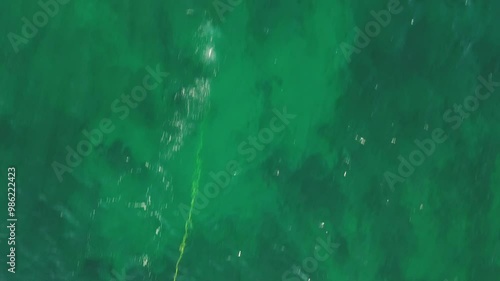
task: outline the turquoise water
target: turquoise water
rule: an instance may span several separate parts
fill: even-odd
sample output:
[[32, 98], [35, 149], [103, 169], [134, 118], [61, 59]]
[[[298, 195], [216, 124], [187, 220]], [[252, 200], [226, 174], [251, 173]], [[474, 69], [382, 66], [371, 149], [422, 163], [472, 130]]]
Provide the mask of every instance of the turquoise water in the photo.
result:
[[[500, 180], [498, 86], [500, 72], [499, 1], [426, 1], [281, 1], [116, 1], [72, 0], [51, 5], [44, 25], [42, 7], [34, 1], [2, 2], [0, 81], [0, 162], [5, 185], [1, 197], [0, 261], [0, 280], [168, 280], [191, 281], [218, 280], [253, 280], [440, 281], [497, 280], [500, 275]], [[8, 166], [16, 169], [16, 273], [8, 272], [7, 172]]]

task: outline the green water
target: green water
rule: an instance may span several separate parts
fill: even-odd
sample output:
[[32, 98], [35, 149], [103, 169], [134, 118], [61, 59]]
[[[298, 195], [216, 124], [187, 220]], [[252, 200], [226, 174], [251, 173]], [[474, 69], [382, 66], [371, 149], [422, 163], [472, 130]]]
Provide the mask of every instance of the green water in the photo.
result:
[[[275, 281], [495, 281], [500, 275], [500, 129], [499, 92], [494, 90], [474, 108], [460, 115], [453, 107], [472, 99], [479, 84], [484, 96], [488, 88], [478, 77], [500, 82], [500, 2], [484, 0], [402, 1], [386, 24], [361, 48], [347, 57], [343, 46], [357, 47], [357, 27], [363, 30], [375, 17], [369, 12], [386, 10], [391, 0], [359, 1], [322, 0], [186, 1], [70, 0], [59, 8], [31, 38], [23, 37], [24, 16], [30, 21], [42, 8], [34, 1], [5, 1], [0, 4], [0, 53], [0, 166], [3, 184], [0, 203], [0, 281], [96, 280]], [[8, 272], [7, 167], [16, 169], [16, 273]], [[418, 147], [414, 142], [429, 140], [437, 129], [446, 134], [407, 177], [399, 173], [400, 155], [407, 160]], [[92, 132], [95, 144], [87, 156], [68, 156], [67, 147], [76, 150], [88, 139], [81, 131]], [[139, 103], [122, 99], [137, 87], [152, 84]]]

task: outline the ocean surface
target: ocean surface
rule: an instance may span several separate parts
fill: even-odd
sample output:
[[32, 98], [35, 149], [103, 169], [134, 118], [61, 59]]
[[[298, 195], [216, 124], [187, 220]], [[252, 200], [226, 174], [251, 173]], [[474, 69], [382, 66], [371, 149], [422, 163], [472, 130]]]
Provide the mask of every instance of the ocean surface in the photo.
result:
[[0, 281], [214, 281], [496, 281], [500, 275], [500, 97], [500, 0], [375, 0], [371, 1], [319, 0], [146, 0], [60, 0], [22, 1], [4, 0], [0, 5], [0, 176]]

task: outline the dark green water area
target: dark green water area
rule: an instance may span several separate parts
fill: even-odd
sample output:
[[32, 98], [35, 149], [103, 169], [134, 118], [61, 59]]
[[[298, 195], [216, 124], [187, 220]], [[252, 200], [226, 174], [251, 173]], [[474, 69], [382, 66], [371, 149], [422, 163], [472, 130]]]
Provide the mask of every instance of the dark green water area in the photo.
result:
[[[141, 1], [119, 0], [2, 0], [0, 8], [0, 281], [216, 281], [500, 281], [500, 109], [500, 0], [374, 0], [370, 1], [322, 0], [157, 0]], [[15, 181], [15, 201], [7, 188]], [[11, 246], [15, 246], [15, 263], [11, 264]], [[16, 176], [8, 176], [8, 168], [14, 168]], [[15, 217], [15, 230], [7, 227]], [[9, 211], [8, 202], [16, 203]]]

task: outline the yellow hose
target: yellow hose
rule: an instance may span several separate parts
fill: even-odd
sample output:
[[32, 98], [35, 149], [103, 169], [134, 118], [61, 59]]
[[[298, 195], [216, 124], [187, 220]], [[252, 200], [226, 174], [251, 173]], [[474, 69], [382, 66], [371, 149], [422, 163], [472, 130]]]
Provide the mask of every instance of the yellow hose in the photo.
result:
[[192, 215], [194, 207], [196, 197], [198, 193], [199, 186], [199, 182], [201, 177], [201, 172], [202, 162], [200, 156], [203, 144], [203, 130], [202, 130], [199, 144], [196, 157], [196, 169], [193, 175], [192, 189], [190, 209], [188, 215], [188, 217], [185, 223], [185, 232], [181, 243], [179, 247], [179, 251], [180, 255], [176, 263], [176, 268], [174, 278], [173, 280], [176, 281], [178, 275], [180, 262], [183, 256], [186, 245], [186, 242], [188, 237], [189, 229], [192, 228]]

